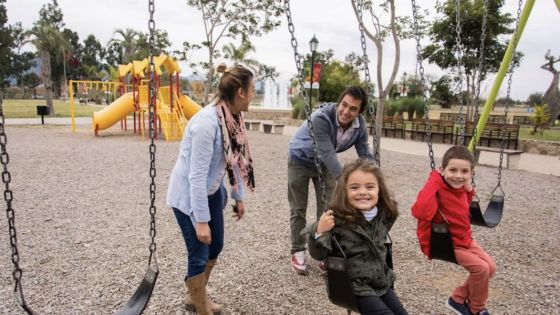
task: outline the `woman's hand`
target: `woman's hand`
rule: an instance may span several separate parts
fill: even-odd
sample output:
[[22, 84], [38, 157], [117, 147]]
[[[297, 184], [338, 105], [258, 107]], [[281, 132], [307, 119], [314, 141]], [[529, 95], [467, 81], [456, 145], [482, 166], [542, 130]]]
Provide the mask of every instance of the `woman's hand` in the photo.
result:
[[321, 217], [317, 226], [317, 230], [316, 233], [318, 234], [322, 234], [328, 231], [329, 231], [335, 226], [334, 215], [332, 210], [327, 210]]
[[195, 228], [197, 237], [197, 239], [201, 242], [205, 244], [210, 245], [211, 241], [211, 232], [209, 226], [207, 222], [200, 222], [202, 223], [197, 223]]
[[233, 205], [233, 210], [234, 214], [231, 216], [237, 219], [235, 220], [238, 221], [243, 218], [244, 215], [246, 211], [244, 204], [242, 200], [236, 200], [236, 203], [234, 207]]

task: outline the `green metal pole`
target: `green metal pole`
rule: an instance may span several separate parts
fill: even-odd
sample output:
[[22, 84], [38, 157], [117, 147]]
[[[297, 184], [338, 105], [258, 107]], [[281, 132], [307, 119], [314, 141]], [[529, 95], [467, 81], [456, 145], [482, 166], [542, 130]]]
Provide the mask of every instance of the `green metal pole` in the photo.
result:
[[560, 13], [560, 0], [555, 0], [556, 5]]
[[[476, 128], [477, 132], [475, 136], [471, 140], [468, 147], [469, 151], [473, 152], [475, 144], [479, 142], [478, 141], [487, 121], [489, 115], [491, 111], [502, 83], [506, 75], [513, 57], [513, 54], [522, 34], [531, 11], [536, 0], [527, 0], [525, 4], [519, 20], [518, 26], [514, 33], [505, 53], [497, 75], [487, 99], [484, 108], [480, 117]], [[560, 0], [554, 0], [558, 3]]]

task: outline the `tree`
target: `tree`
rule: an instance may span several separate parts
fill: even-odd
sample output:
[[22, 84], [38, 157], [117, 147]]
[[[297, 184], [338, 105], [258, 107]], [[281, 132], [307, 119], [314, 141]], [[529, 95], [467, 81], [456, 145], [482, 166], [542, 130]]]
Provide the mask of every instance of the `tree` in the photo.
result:
[[32, 72], [23, 75], [22, 80], [22, 86], [32, 88], [33, 90], [33, 97], [36, 98], [36, 87], [41, 84], [41, 79], [36, 73]]
[[[406, 19], [397, 18], [395, 11], [395, 0], [386, 0], [374, 7], [373, 1], [364, 1], [362, 4], [363, 9], [361, 13], [356, 3], [356, 1], [352, 0], [352, 6], [357, 19], [366, 36], [372, 41], [376, 49], [377, 55], [377, 64], [375, 72], [376, 74], [376, 81], [378, 89], [378, 97], [376, 117], [376, 134], [381, 135], [384, 113], [385, 101], [391, 90], [399, 68], [400, 60], [400, 37], [405, 36], [401, 31], [400, 24], [406, 24]], [[383, 48], [384, 40], [389, 37], [392, 38], [394, 47], [394, 59], [392, 72], [386, 84], [384, 84], [382, 74], [384, 52]], [[389, 19], [386, 25], [379, 16], [385, 13], [389, 13]], [[366, 22], [362, 17], [363, 13], [369, 17]], [[377, 141], [378, 147], [381, 141]], [[374, 149], [379, 151], [379, 147]]]
[[444, 108], [450, 108], [452, 103], [457, 99], [451, 90], [450, 84], [451, 80], [449, 76], [445, 75], [435, 81], [431, 81], [431, 86], [430, 93], [432, 102], [434, 102], [440, 105]]
[[25, 32], [22, 27], [21, 22], [17, 22], [16, 24], [11, 27], [12, 32], [13, 44], [11, 52], [11, 62], [9, 71], [9, 75], [14, 76], [23, 89], [23, 79], [24, 73], [30, 69], [36, 63], [32, 60], [35, 58], [35, 54], [31, 52], [22, 52], [21, 50], [24, 45], [28, 43], [28, 39], [26, 37]]
[[230, 60], [235, 64], [240, 64], [247, 67], [254, 72], [257, 72], [260, 64], [257, 60], [248, 57], [248, 54], [255, 51], [255, 47], [249, 42], [243, 42], [237, 47], [232, 43], [225, 44], [222, 49], [224, 53], [223, 57]]
[[330, 102], [336, 102], [339, 96], [346, 87], [352, 85], [362, 86], [365, 88], [364, 84], [360, 81], [359, 72], [352, 64], [338, 61], [332, 61], [323, 65], [319, 90], [319, 101]]
[[275, 0], [236, 0], [238, 1], [224, 0], [220, 1], [214, 0], [187, 0], [187, 4], [198, 9], [202, 14], [205, 32], [205, 40], [200, 44], [208, 50], [208, 61], [203, 67], [208, 70], [205, 91], [204, 104], [208, 103], [208, 94], [212, 87], [212, 83], [214, 79], [214, 60], [217, 56], [218, 52], [217, 47], [221, 40], [225, 38], [236, 39], [241, 38], [241, 42], [249, 42], [250, 36], [260, 36], [273, 30], [280, 24], [279, 17], [283, 12], [283, 8], [280, 2]]
[[538, 92], [534, 93], [532, 93], [528, 98], [526, 102], [528, 106], [532, 107], [533, 106], [540, 105], [544, 104], [543, 95], [542, 93]]
[[556, 58], [552, 56], [549, 49], [545, 55], [546, 63], [541, 66], [541, 68], [550, 72], [554, 75], [551, 83], [549, 87], [545, 93], [543, 97], [543, 102], [548, 104], [548, 109], [550, 114], [550, 118], [548, 122], [549, 125], [553, 125], [560, 115], [560, 92], [559, 88], [560, 70], [555, 69], [554, 64], [560, 62], [560, 57]]
[[542, 136], [546, 127], [548, 127], [551, 117], [550, 113], [549, 108], [546, 104], [542, 105], [539, 105], [535, 106], [535, 111], [531, 119], [533, 122], [533, 129], [530, 134], [536, 134], [540, 129], [540, 135]]
[[90, 34], [83, 42], [83, 47], [81, 51], [81, 64], [92, 66], [97, 66], [98, 70], [101, 70], [102, 60], [105, 54], [105, 50], [101, 44], [93, 34]]
[[6, 0], [0, 0], [0, 84], [4, 82], [9, 74], [10, 64], [11, 48], [13, 44], [13, 40], [12, 33], [10, 28], [7, 24], [7, 12], [6, 8], [4, 4]]
[[[154, 57], [163, 53], [169, 56], [170, 52], [168, 50], [172, 43], [169, 40], [167, 31], [156, 29], [154, 32]], [[132, 55], [131, 60], [142, 60], [150, 56], [149, 43], [149, 33], [139, 33], [138, 37], [136, 41], [135, 50]]]
[[[462, 78], [457, 77], [456, 81], [465, 79], [468, 98], [468, 113], [474, 100], [478, 98], [477, 83], [485, 79], [489, 73], [496, 73], [499, 68], [508, 43], [501, 39], [504, 35], [513, 33], [513, 29], [507, 28], [514, 20], [509, 13], [502, 13], [501, 9], [505, 0], [488, 0], [487, 15], [487, 23], [484, 41], [484, 51], [480, 51], [481, 38], [484, 9], [484, 0], [476, 0], [472, 1], [460, 1], [460, 19], [461, 26], [460, 37], [462, 45]], [[456, 18], [457, 8], [454, 0], [448, 0], [436, 3], [436, 11], [441, 15], [434, 20], [429, 31], [431, 44], [425, 47], [422, 52], [422, 58], [427, 59], [430, 63], [434, 63], [443, 69], [456, 69], [458, 65], [458, 59], [456, 55], [458, 48], [456, 39], [457, 35], [455, 31], [457, 24]], [[521, 52], [516, 52], [512, 61], [512, 69], [517, 67], [522, 56]], [[483, 63], [480, 73], [477, 73], [481, 52], [483, 56]]]
[[56, 47], [63, 49], [63, 47], [69, 48], [69, 44], [61, 33], [52, 26], [44, 23], [43, 21], [37, 22], [29, 33], [33, 38], [31, 41], [37, 50], [42, 62], [41, 69], [41, 79], [44, 85], [46, 93], [45, 98], [51, 116], [55, 115], [53, 103], [51, 70], [51, 59], [50, 50]]
[[114, 35], [119, 37], [115, 37], [108, 42], [108, 46], [119, 50], [120, 60], [118, 60], [118, 64], [127, 64], [133, 60], [132, 57], [136, 50], [137, 40], [141, 33], [131, 28], [123, 29], [125, 30], [119, 28], [114, 31]]

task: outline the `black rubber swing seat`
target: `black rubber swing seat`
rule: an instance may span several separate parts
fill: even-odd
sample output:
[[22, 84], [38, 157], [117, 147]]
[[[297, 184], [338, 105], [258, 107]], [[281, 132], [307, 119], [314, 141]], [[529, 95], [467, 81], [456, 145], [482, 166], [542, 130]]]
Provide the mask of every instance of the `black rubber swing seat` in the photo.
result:
[[483, 215], [480, 205], [479, 201], [472, 201], [470, 205], [470, 218], [471, 224], [486, 227], [493, 228], [497, 226], [501, 220], [503, 214], [504, 204], [505, 199], [503, 195], [499, 195], [493, 194], [490, 200], [486, 210]]
[[139, 286], [129, 301], [119, 310], [114, 314], [119, 315], [139, 315], [143, 312], [149, 301], [153, 291], [159, 272], [159, 270], [156, 265], [155, 269], [150, 265], [144, 277]]
[[[333, 237], [333, 239], [344, 257], [328, 256], [325, 260], [325, 265], [327, 273], [326, 279], [327, 287], [327, 292], [329, 300], [334, 304], [347, 310], [349, 315], [352, 312], [360, 313], [359, 311], [358, 304], [353, 291], [351, 280], [346, 271], [346, 257], [339, 243]], [[387, 241], [384, 243], [387, 250], [386, 259], [386, 265], [393, 270], [392, 245], [392, 241], [388, 233], [387, 236]]]

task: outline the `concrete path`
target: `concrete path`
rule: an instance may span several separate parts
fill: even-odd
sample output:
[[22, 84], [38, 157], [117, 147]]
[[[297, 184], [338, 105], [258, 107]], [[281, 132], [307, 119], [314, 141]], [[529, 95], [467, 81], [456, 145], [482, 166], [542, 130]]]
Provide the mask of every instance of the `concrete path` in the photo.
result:
[[[522, 153], [520, 159], [518, 169], [527, 171], [560, 176], [560, 157], [527, 153]], [[428, 148], [427, 144], [422, 142], [383, 137], [381, 141], [381, 149], [391, 151], [428, 157]], [[499, 153], [482, 152], [480, 158], [479, 163], [498, 167], [499, 159]], [[37, 118], [6, 119], [6, 125], [40, 125], [42, 120]], [[58, 117], [53, 118], [45, 117], [45, 124], [58, 125], [71, 125], [71, 119]], [[434, 157], [441, 158], [450, 145], [447, 144], [433, 143]], [[291, 137], [299, 127], [293, 126], [284, 126], [283, 135]], [[91, 125], [91, 117], [76, 117], [76, 125]]]

